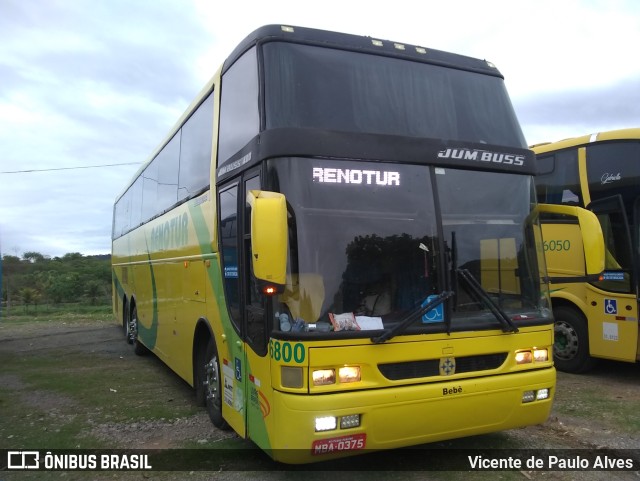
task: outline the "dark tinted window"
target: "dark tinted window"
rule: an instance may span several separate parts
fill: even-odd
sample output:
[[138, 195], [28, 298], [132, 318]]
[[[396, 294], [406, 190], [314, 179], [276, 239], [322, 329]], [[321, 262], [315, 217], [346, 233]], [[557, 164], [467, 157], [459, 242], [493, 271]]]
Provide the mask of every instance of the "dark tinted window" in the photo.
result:
[[552, 155], [542, 155], [538, 157], [541, 174], [536, 177], [536, 188], [538, 201], [542, 203], [577, 205], [582, 205], [583, 200], [580, 185], [578, 169], [577, 152], [576, 148], [571, 150], [559, 152]]
[[427, 64], [386, 57], [311, 46], [275, 42], [264, 45], [266, 128], [289, 127], [307, 127], [346, 131], [458, 140], [522, 147], [526, 144], [501, 78]]
[[143, 197], [142, 206], [142, 216], [143, 220], [147, 220], [155, 216], [158, 205], [157, 206], [158, 178], [158, 163], [154, 161], [142, 172], [143, 186], [142, 193]]
[[627, 214], [632, 219], [632, 207], [639, 194], [638, 179], [640, 179], [640, 143], [634, 142], [606, 143], [587, 146], [587, 172], [590, 192], [592, 200], [596, 200], [616, 194], [622, 195]]
[[221, 107], [220, 120], [218, 157], [220, 165], [247, 144], [259, 131], [258, 96], [258, 84], [256, 50], [255, 47], [243, 55], [222, 77]]
[[163, 149], [154, 160], [153, 163], [157, 163], [158, 175], [157, 205], [156, 209], [158, 213], [165, 211], [177, 202], [177, 192], [179, 163], [180, 143], [180, 136], [179, 132]]
[[190, 197], [209, 185], [212, 145], [213, 123], [213, 95], [211, 94], [198, 108], [185, 124], [182, 129], [179, 181], [179, 198], [182, 199]]
[[130, 224], [129, 228], [133, 229], [139, 226], [143, 222], [142, 215], [142, 200], [143, 180], [140, 176], [132, 186], [129, 190], [128, 195], [130, 195], [131, 201], [131, 211]]
[[238, 186], [235, 185], [220, 192], [219, 198], [220, 218], [220, 228], [219, 232], [222, 255], [224, 287], [226, 293], [225, 297], [231, 318], [237, 329], [240, 330], [241, 313], [240, 308], [239, 268], [238, 245]]

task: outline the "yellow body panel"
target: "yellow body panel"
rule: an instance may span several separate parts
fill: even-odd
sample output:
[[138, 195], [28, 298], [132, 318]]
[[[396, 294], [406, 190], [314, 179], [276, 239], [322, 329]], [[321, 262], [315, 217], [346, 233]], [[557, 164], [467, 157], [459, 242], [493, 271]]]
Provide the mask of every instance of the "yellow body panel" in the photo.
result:
[[[140, 341], [189, 384], [194, 386], [194, 371], [203, 348], [202, 340], [214, 339], [220, 365], [222, 417], [242, 437], [248, 437], [277, 460], [296, 463], [322, 460], [364, 449], [387, 449], [529, 425], [544, 422], [550, 413], [555, 387], [555, 371], [552, 360], [518, 366], [515, 361], [516, 350], [551, 349], [553, 338], [552, 326], [521, 327], [519, 332], [477, 331], [416, 335], [399, 335], [383, 344], [374, 344], [369, 338], [305, 340], [270, 339], [269, 352], [261, 356], [238, 333], [241, 329], [232, 324], [218, 249], [216, 173], [217, 143], [219, 133], [221, 72], [220, 68], [138, 173], [145, 170], [212, 91], [213, 99], [212, 143], [209, 188], [181, 199], [179, 204], [160, 208], [143, 225], [125, 225], [114, 237], [112, 255], [114, 285], [114, 314], [121, 325], [135, 304]], [[285, 198], [263, 192], [270, 203], [280, 222], [276, 229], [261, 217], [250, 233], [254, 236], [258, 230], [280, 236], [280, 240], [255, 242], [253, 253], [260, 259], [253, 265], [255, 275], [285, 288], [281, 298], [295, 316], [318, 319], [326, 292], [322, 279], [314, 273], [300, 273], [286, 278], [282, 276], [287, 242]], [[482, 241], [482, 283], [500, 292], [516, 292], [516, 274], [506, 273], [518, 255], [513, 238]], [[338, 368], [345, 365], [361, 367], [360, 381], [313, 387], [312, 374], [315, 369]], [[389, 378], [380, 370], [381, 364], [429, 362], [439, 369], [419, 377]], [[358, 428], [340, 428], [320, 433], [315, 431], [315, 417], [326, 415], [340, 416], [360, 414], [362, 423]], [[472, 363], [456, 372], [442, 368], [464, 358], [478, 358], [491, 355], [502, 359], [490, 368], [479, 368]], [[340, 437], [343, 444], [348, 441], [352, 450], [331, 454], [313, 454], [330, 450], [329, 440]], [[549, 389], [548, 398], [523, 403], [523, 392]], [[283, 368], [292, 369], [300, 384], [283, 379]], [[128, 216], [135, 206], [121, 207]], [[135, 186], [137, 174], [126, 189]]]
[[[607, 280], [594, 284], [586, 282], [551, 284], [551, 295], [554, 305], [572, 306], [587, 319], [589, 354], [594, 357], [631, 362], [640, 361], [639, 311], [637, 295], [615, 292], [615, 287], [611, 290], [607, 290]], [[545, 245], [545, 255], [549, 275], [560, 277], [584, 276], [586, 272], [585, 263], [592, 263], [595, 257], [593, 249], [601, 249], [594, 243], [603, 244], [603, 231], [598, 221], [598, 225], [552, 224], [543, 224], [543, 233]], [[577, 169], [584, 206], [588, 205], [592, 199], [587, 176], [588, 146], [598, 142], [613, 141], [640, 141], [640, 128], [630, 128], [598, 133], [532, 146], [537, 156], [573, 149], [577, 150]], [[605, 249], [602, 270], [620, 268], [609, 251]], [[585, 233], [584, 241], [587, 247], [583, 251], [580, 230]], [[618, 192], [613, 184], [608, 195], [615, 196]], [[576, 209], [575, 207], [555, 206], [564, 209]], [[591, 273], [596, 271], [596, 265], [591, 265]], [[611, 306], [616, 306], [615, 312]]]
[[[346, 454], [344, 452], [313, 454], [326, 439], [337, 443], [360, 443], [356, 449], [388, 449], [513, 428], [544, 422], [550, 413], [555, 385], [555, 370], [551, 361], [518, 366], [514, 357], [516, 350], [534, 347], [552, 349], [552, 332], [547, 326], [535, 328], [522, 328], [519, 334], [504, 334], [499, 331], [480, 333], [457, 333], [428, 336], [410, 336], [379, 345], [372, 344], [369, 339], [335, 341], [331, 343], [272, 340], [271, 359], [271, 387], [261, 389], [253, 396], [269, 410], [264, 420], [271, 430], [270, 454], [277, 460], [292, 463], [319, 461]], [[438, 364], [448, 358], [460, 359], [499, 352], [506, 354], [504, 362], [492, 369], [448, 375], [436, 373], [425, 377], [394, 380], [386, 378], [378, 368], [383, 364], [434, 361]], [[337, 368], [343, 365], [360, 366], [362, 381], [321, 386], [309, 386], [307, 381], [315, 369]], [[342, 416], [361, 414], [361, 427], [318, 432], [314, 428], [315, 418], [321, 416]], [[306, 380], [302, 387], [294, 389], [283, 388], [280, 374], [282, 366], [297, 366], [304, 370]], [[523, 391], [550, 389], [549, 399], [522, 404]], [[286, 351], [284, 344], [291, 344], [287, 363], [278, 354]], [[260, 376], [260, 385], [264, 386], [266, 371]], [[296, 356], [305, 360], [296, 363]]]

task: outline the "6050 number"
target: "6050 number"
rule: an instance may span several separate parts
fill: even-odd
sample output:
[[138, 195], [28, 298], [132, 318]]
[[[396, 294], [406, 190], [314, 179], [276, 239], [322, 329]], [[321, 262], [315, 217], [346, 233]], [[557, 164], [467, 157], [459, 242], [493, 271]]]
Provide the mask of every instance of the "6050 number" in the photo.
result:
[[568, 240], [553, 240], [549, 241], [543, 241], [543, 248], [545, 252], [549, 251], [553, 251], [557, 252], [562, 251], [569, 251], [571, 247], [571, 242]]

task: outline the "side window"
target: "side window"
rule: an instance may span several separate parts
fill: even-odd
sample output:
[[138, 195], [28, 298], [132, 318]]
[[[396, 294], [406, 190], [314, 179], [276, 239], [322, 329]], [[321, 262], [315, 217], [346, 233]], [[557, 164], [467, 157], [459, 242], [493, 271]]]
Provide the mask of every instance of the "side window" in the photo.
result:
[[114, 210], [113, 233], [112, 237], [115, 239], [125, 234], [130, 229], [131, 207], [131, 203], [132, 197], [131, 193], [132, 189], [130, 187], [116, 203]]
[[129, 190], [131, 198], [131, 206], [130, 229], [134, 229], [138, 227], [142, 222], [142, 201], [143, 199], [142, 194], [143, 180], [139, 176]]
[[213, 122], [213, 107], [214, 97], [211, 93], [187, 121], [182, 129], [178, 194], [179, 200], [191, 197], [209, 185], [212, 148]]
[[157, 212], [158, 173], [158, 165], [155, 160], [142, 172], [143, 186], [142, 217], [144, 221], [148, 220], [155, 216]]
[[536, 178], [536, 188], [538, 201], [542, 203], [576, 205], [582, 205], [582, 196], [580, 186], [578, 169], [577, 152], [576, 148], [568, 151], [558, 152], [552, 155], [545, 156], [541, 154], [538, 158], [540, 173]]
[[252, 256], [251, 247], [251, 227], [250, 223], [251, 219], [251, 210], [249, 205], [246, 201], [246, 193], [252, 190], [256, 190], [260, 189], [260, 181], [258, 175], [245, 181], [244, 235], [245, 249], [245, 279], [247, 280], [245, 284], [247, 332], [247, 341], [256, 353], [260, 355], [265, 355], [267, 351], [267, 332], [266, 305], [267, 299], [259, 291], [252, 273], [251, 260]]
[[622, 197], [618, 195], [592, 202], [589, 207], [597, 216], [603, 232], [605, 247], [605, 270], [609, 272], [609, 277], [602, 281], [593, 284], [605, 290], [627, 293], [631, 292], [631, 281], [633, 266], [633, 259], [630, 235], [626, 216], [623, 211]]
[[256, 48], [254, 47], [237, 60], [222, 77], [222, 85], [220, 111], [219, 143], [218, 152], [219, 165], [223, 165], [226, 161], [243, 147], [259, 132], [258, 90], [258, 77]]
[[178, 172], [179, 164], [180, 140], [180, 133], [178, 132], [156, 157], [152, 163], [157, 163], [158, 175], [157, 203], [156, 208], [156, 213], [161, 213], [174, 205], [177, 201]]
[[638, 178], [640, 178], [640, 142], [621, 142], [617, 143], [605, 143], [587, 146], [587, 174], [592, 201], [607, 197], [613, 193], [621, 195], [625, 206], [627, 215], [632, 219], [632, 208], [638, 192]]
[[225, 292], [225, 296], [231, 319], [238, 332], [241, 332], [241, 317], [240, 294], [238, 270], [239, 266], [238, 247], [238, 185], [236, 184], [221, 191], [219, 195], [220, 217], [220, 241], [222, 254], [223, 278]]

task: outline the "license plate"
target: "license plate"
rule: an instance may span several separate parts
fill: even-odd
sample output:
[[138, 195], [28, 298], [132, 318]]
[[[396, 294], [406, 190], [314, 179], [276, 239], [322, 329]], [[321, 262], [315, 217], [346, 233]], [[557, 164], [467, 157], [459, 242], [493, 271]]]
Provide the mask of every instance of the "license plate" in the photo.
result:
[[312, 454], [317, 455], [328, 454], [338, 452], [364, 449], [366, 445], [366, 434], [364, 433], [331, 438], [314, 441], [312, 445]]

